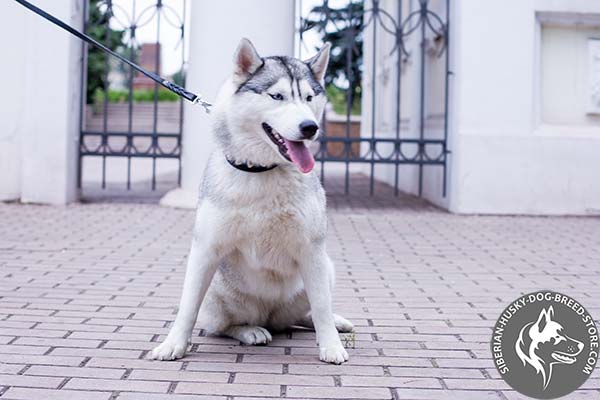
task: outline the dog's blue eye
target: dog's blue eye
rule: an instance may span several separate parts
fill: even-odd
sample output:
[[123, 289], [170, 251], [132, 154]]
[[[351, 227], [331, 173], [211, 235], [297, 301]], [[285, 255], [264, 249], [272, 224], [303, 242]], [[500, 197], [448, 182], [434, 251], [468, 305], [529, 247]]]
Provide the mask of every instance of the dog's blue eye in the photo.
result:
[[268, 94], [270, 95], [272, 99], [279, 101], [285, 100], [284, 99], [284, 98], [282, 94], [278, 93], [274, 94]]
[[311, 102], [313, 98], [314, 97], [310, 95], [308, 96], [307, 96], [306, 100], [307, 102]]

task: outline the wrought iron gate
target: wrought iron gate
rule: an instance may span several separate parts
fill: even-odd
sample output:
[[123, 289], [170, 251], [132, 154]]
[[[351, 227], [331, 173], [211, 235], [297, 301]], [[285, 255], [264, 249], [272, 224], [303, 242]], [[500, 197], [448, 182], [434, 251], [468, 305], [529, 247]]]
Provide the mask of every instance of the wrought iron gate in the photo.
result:
[[[132, 187], [132, 160], [148, 160], [149, 171], [145, 171], [151, 189], [155, 191], [157, 184], [157, 160], [172, 159], [177, 163], [173, 185], [179, 184], [181, 176], [181, 146], [183, 111], [183, 100], [167, 92], [157, 84], [137, 73], [131, 68], [84, 44], [85, 63], [82, 70], [81, 89], [86, 99], [82, 107], [79, 156], [79, 184], [81, 188], [84, 172], [83, 166], [84, 159], [98, 161], [95, 168], [100, 170], [100, 185], [103, 190], [107, 185], [107, 164], [118, 159], [126, 160], [126, 164], [121, 163], [117, 172], [128, 190]], [[164, 74], [161, 54], [167, 44], [171, 52], [180, 53], [178, 70], [171, 78], [181, 85], [185, 85], [185, 0], [156, 0], [150, 3], [142, 1], [85, 0], [86, 32], [112, 49], [121, 52], [126, 57], [159, 74]], [[178, 43], [164, 43], [163, 33], [170, 29], [170, 37]]]
[[[424, 169], [431, 168], [441, 172], [442, 191], [445, 196], [448, 163], [449, 55], [449, 0], [297, 0], [300, 11], [298, 56], [310, 56], [324, 38], [333, 42], [332, 57], [327, 83], [332, 109], [326, 112], [325, 128], [315, 157], [320, 164], [322, 180], [334, 164], [340, 166], [344, 177], [344, 191], [349, 193], [351, 171], [356, 164], [369, 178], [369, 191], [373, 195], [376, 179], [387, 181], [397, 194], [400, 190], [409, 190], [414, 181], [414, 191], [420, 195], [424, 187]], [[177, 163], [174, 186], [180, 182], [183, 99], [164, 102], [164, 94], [155, 83], [146, 83], [130, 69], [121, 67], [108, 57], [85, 47], [88, 63], [82, 70], [81, 90], [87, 93], [87, 101], [82, 108], [79, 183], [84, 179], [83, 160], [96, 159], [100, 173], [100, 186], [105, 189], [107, 181], [107, 164], [118, 158], [126, 161], [122, 171], [127, 189], [131, 188], [132, 160], [149, 160], [151, 190], [156, 188], [157, 160], [170, 159]], [[185, 0], [153, 0], [151, 5], [141, 7], [142, 0], [86, 0], [87, 14], [86, 31], [149, 69], [161, 73], [162, 30], [176, 30], [180, 47], [179, 83], [184, 85], [185, 55]], [[153, 25], [155, 38], [145, 45], [140, 38], [140, 31]], [[113, 74], [122, 78], [122, 90], [114, 90]]]
[[[321, 165], [321, 178], [325, 181], [325, 171], [331, 163], [344, 165], [345, 193], [349, 193], [351, 165], [358, 164], [366, 165], [370, 181], [370, 194], [374, 193], [374, 183], [379, 171], [398, 194], [402, 166], [414, 166], [415, 190], [420, 196], [423, 192], [424, 168], [430, 166], [442, 169], [442, 194], [446, 196], [446, 178], [449, 151], [447, 143], [448, 134], [449, 66], [449, 24], [450, 0], [325, 0], [308, 10], [304, 9], [310, 0], [298, 0], [300, 20], [300, 56], [310, 56], [323, 40], [329, 40], [333, 44], [327, 82], [329, 98], [335, 108], [326, 112], [325, 127], [316, 156]], [[352, 114], [360, 107], [360, 117]], [[415, 105], [412, 111], [407, 105]]]

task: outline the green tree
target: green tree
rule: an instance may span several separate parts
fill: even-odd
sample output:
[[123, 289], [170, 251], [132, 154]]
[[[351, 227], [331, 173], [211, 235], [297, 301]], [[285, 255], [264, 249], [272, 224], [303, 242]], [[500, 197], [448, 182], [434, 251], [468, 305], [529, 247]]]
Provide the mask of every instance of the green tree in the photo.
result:
[[183, 66], [179, 71], [175, 72], [172, 76], [172, 81], [176, 84], [180, 86], [184, 86], [185, 76], [185, 72]]
[[[123, 45], [123, 41], [124, 31], [111, 29], [108, 25], [112, 13], [103, 5], [101, 0], [90, 0], [89, 9], [89, 19], [88, 23], [87, 34], [96, 40], [104, 44], [112, 50], [117, 52]], [[94, 94], [97, 89], [103, 90], [107, 78], [108, 70], [107, 59], [108, 55], [94, 46], [89, 46], [87, 65], [88, 65], [86, 98], [88, 104], [93, 102]]]
[[322, 5], [313, 7], [308, 17], [304, 21], [302, 29], [304, 31], [315, 29], [321, 34], [323, 40], [331, 43], [331, 51], [330, 60], [325, 79], [326, 86], [334, 86], [337, 92], [342, 91], [350, 98], [351, 109], [357, 109], [355, 102], [360, 103], [361, 84], [362, 80], [363, 46], [363, 37], [362, 33], [363, 27], [364, 0], [350, 2], [341, 8], [332, 8], [326, 2]]

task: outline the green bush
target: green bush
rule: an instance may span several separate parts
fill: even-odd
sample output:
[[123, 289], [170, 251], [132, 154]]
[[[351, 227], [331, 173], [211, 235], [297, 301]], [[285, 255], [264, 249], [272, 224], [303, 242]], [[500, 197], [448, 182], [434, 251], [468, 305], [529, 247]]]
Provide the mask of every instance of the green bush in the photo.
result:
[[[337, 114], [342, 115], [346, 115], [347, 109], [347, 95], [345, 91], [332, 84], [327, 85], [326, 89], [328, 100], [332, 105], [333, 109]], [[358, 95], [354, 97], [353, 102], [351, 106], [351, 115], [361, 115], [361, 97], [360, 95], [361, 91], [359, 86], [356, 90]]]
[[[154, 101], [155, 92], [154, 89], [137, 89], [133, 91], [133, 102], [150, 102]], [[108, 103], [121, 103], [129, 101], [129, 91], [125, 90], [120, 90], [108, 89]], [[158, 91], [157, 98], [159, 102], [174, 102], [179, 100], [179, 96], [165, 88], [160, 87]], [[105, 96], [103, 89], [97, 89], [94, 93], [94, 104], [103, 104]]]

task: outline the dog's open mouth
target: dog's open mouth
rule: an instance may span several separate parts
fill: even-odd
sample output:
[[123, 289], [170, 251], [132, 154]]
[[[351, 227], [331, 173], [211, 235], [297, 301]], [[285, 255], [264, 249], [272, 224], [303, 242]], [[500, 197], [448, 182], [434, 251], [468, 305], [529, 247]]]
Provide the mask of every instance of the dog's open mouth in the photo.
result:
[[310, 172], [314, 167], [315, 162], [312, 154], [302, 141], [295, 141], [289, 140], [283, 137], [278, 133], [268, 124], [263, 122], [262, 126], [269, 139], [277, 146], [278, 150], [283, 157], [294, 164], [304, 173]]
[[576, 358], [561, 352], [552, 352], [552, 357], [556, 360], [562, 363], [568, 364], [572, 364], [576, 362]]

